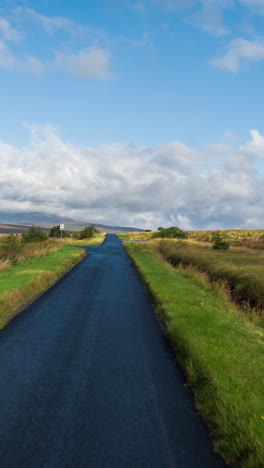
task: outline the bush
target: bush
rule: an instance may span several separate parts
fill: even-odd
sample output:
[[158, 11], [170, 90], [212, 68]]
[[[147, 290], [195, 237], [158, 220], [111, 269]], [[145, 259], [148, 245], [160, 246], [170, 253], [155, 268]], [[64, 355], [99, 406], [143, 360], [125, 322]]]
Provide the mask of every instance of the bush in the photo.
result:
[[21, 237], [17, 234], [11, 234], [3, 238], [3, 239], [0, 244], [0, 251], [11, 251], [11, 252], [19, 254], [22, 250], [23, 246], [21, 241]]
[[179, 238], [184, 239], [188, 238], [188, 233], [184, 231], [177, 227], [169, 227], [171, 228], [163, 229], [153, 234], [152, 238]]
[[27, 243], [32, 242], [39, 242], [44, 241], [48, 239], [48, 235], [44, 232], [38, 227], [36, 226], [32, 226], [29, 230], [28, 232], [22, 234], [23, 241]]
[[212, 247], [213, 249], [218, 250], [228, 250], [230, 246], [229, 242], [225, 240], [225, 239], [221, 233], [216, 233], [213, 235], [213, 239], [214, 243]]
[[0, 248], [0, 259], [4, 260], [8, 260], [12, 265], [14, 265], [18, 262], [19, 256], [22, 250], [23, 246], [21, 241], [21, 237], [17, 234], [10, 234], [1, 241]]
[[56, 225], [58, 226], [54, 226], [51, 228], [48, 236], [51, 237], [61, 238], [60, 237], [66, 238], [70, 237], [70, 233], [68, 231], [62, 230], [61, 232], [60, 228], [60, 225]]
[[83, 239], [90, 238], [94, 237], [99, 231], [93, 226], [86, 226], [79, 234], [79, 239]]

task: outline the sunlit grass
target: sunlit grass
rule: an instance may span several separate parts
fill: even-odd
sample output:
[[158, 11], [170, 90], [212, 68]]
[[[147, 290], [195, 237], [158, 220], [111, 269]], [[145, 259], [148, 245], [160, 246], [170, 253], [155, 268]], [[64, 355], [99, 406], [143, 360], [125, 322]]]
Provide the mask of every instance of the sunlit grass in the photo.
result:
[[94, 246], [101, 245], [105, 239], [106, 234], [104, 233], [100, 233], [99, 235], [98, 233], [95, 237], [88, 239], [90, 238], [84, 239], [64, 238], [62, 240], [63, 243], [65, 244], [81, 246]]

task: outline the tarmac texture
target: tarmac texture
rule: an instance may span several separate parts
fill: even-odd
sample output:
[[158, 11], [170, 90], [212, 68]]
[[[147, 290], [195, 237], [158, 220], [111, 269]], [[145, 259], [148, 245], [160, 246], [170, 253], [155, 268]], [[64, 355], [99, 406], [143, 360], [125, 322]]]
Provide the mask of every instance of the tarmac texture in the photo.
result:
[[56, 285], [12, 321], [0, 333], [0, 401], [1, 409], [0, 432], [0, 468], [84, 467], [143, 468], [177, 467], [182, 468], [219, 468], [225, 466], [221, 458], [214, 453], [207, 429], [195, 410], [191, 390], [186, 387], [184, 379], [164, 336], [140, 281], [118, 237], [110, 233], [102, 246], [87, 248], [89, 255]]

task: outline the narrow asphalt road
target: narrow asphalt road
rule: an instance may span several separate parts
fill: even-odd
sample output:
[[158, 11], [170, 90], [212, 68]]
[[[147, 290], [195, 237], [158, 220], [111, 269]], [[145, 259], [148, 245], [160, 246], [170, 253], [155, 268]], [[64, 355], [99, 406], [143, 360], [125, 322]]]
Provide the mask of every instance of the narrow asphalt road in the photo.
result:
[[114, 235], [109, 235], [102, 246], [88, 248], [89, 256], [63, 279], [0, 332], [0, 401], [1, 409], [0, 432], [0, 468], [82, 467], [145, 468], [177, 467], [182, 468], [219, 468], [225, 466], [219, 457], [214, 453], [206, 428], [195, 412], [191, 391], [184, 386], [184, 381], [163, 335], [140, 282], [119, 239]]

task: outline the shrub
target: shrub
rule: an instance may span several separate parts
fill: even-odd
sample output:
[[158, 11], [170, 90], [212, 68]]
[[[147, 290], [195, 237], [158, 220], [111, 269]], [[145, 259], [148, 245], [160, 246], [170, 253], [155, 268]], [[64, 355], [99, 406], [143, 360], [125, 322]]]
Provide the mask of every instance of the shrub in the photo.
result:
[[44, 241], [48, 239], [48, 235], [39, 228], [40, 227], [35, 226], [31, 226], [31, 227], [28, 232], [22, 234], [23, 240], [23, 241], [27, 243], [30, 242], [39, 242]]
[[14, 266], [15, 265], [17, 264], [19, 258], [19, 254], [8, 250], [3, 250], [5, 251], [1, 251], [0, 255], [0, 259], [3, 260], [8, 260], [10, 264]]
[[79, 234], [79, 239], [83, 239], [90, 238], [94, 237], [99, 231], [93, 226], [86, 226]]
[[60, 228], [60, 225], [56, 225], [58, 226], [54, 226], [51, 228], [48, 236], [50, 237], [54, 237], [59, 238], [61, 237], [65, 238], [70, 237], [70, 233], [68, 231], [62, 230], [61, 232]]
[[187, 232], [184, 231], [177, 227], [169, 227], [171, 228], [163, 229], [153, 234], [152, 238], [179, 238], [184, 239], [188, 238], [188, 236]]
[[21, 241], [21, 237], [17, 234], [11, 234], [3, 238], [3, 239], [0, 244], [0, 251], [8, 251], [19, 254], [22, 250], [23, 246]]
[[229, 242], [225, 240], [225, 239], [222, 234], [218, 232], [213, 235], [213, 239], [214, 243], [212, 247], [213, 249], [218, 250], [228, 250], [230, 246]]

